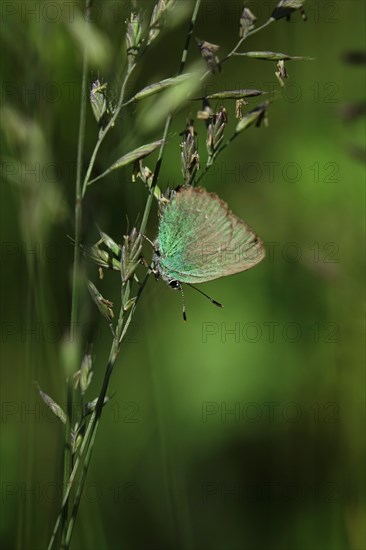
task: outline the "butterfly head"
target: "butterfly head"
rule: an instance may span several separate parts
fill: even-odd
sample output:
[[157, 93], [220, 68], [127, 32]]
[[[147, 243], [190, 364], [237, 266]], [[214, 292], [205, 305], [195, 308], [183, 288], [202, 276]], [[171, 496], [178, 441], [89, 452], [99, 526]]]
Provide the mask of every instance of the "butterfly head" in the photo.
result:
[[175, 279], [172, 279], [168, 281], [168, 286], [174, 290], [181, 290], [181, 283], [179, 281]]

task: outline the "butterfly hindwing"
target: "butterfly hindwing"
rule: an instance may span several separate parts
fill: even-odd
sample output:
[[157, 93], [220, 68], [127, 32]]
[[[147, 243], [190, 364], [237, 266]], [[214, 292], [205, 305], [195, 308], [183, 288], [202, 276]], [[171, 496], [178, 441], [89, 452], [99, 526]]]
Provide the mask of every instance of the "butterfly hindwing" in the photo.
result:
[[157, 241], [160, 257], [159, 263], [163, 276], [183, 282], [190, 283], [200, 283], [243, 271], [256, 265], [264, 256], [264, 250], [261, 242], [248, 225], [233, 214], [225, 203], [215, 194], [200, 188], [189, 187], [180, 189], [164, 210], [160, 221]]

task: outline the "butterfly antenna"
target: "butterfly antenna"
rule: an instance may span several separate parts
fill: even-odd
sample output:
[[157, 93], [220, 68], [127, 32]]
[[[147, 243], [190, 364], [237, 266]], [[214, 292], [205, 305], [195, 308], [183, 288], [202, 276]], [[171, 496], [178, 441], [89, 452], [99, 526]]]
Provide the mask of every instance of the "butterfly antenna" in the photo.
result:
[[207, 298], [216, 306], [221, 308], [225, 307], [222, 304], [212, 298], [202, 291], [196, 287], [188, 283], [186, 283], [187, 285], [195, 290], [200, 293]]
[[184, 293], [182, 285], [181, 286], [180, 284], [179, 289], [181, 293], [182, 301], [182, 307], [183, 319], [186, 323], [187, 319], [186, 313], [185, 300]]

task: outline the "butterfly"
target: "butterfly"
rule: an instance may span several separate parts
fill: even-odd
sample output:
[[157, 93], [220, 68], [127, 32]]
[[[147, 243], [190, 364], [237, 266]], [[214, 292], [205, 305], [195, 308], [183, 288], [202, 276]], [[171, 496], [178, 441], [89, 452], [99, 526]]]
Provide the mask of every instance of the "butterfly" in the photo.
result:
[[[195, 283], [202, 283], [244, 271], [253, 267], [263, 259], [265, 254], [262, 242], [249, 226], [242, 220], [233, 214], [226, 203], [215, 194], [198, 187], [181, 187], [173, 194], [171, 199], [163, 209], [159, 222], [157, 237], [153, 244], [154, 248], [153, 260], [154, 272], [157, 278], [161, 278], [173, 289], [182, 290], [182, 282], [190, 286]], [[217, 302], [209, 298], [215, 305], [222, 306]]]

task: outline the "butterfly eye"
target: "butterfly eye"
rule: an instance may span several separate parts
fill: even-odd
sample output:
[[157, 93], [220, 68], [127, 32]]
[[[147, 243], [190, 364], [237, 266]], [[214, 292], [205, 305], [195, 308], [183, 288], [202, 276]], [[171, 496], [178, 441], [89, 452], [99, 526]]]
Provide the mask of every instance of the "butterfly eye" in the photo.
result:
[[175, 280], [172, 280], [168, 283], [169, 285], [172, 289], [177, 290], [181, 288], [181, 283], [179, 281]]

